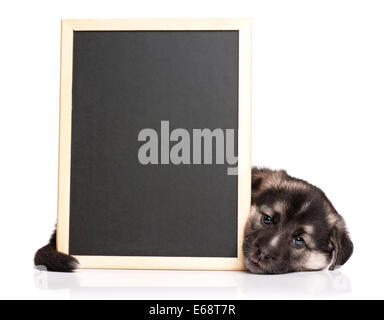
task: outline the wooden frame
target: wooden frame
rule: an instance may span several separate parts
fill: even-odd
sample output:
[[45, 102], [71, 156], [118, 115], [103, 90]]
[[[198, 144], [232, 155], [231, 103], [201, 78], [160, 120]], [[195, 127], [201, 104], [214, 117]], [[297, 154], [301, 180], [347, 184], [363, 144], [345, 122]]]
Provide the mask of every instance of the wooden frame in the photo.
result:
[[58, 252], [69, 253], [70, 186], [71, 142], [72, 81], [73, 31], [121, 30], [125, 31], [134, 30], [239, 30], [239, 96], [238, 165], [238, 258], [165, 257], [87, 256], [76, 256], [83, 268], [150, 269], [179, 269], [202, 270], [244, 270], [242, 247], [244, 228], [250, 210], [251, 192], [251, 57], [251, 19], [133, 19], [121, 20], [62, 20], [61, 49], [60, 120], [59, 159], [58, 186], [58, 211], [57, 244]]

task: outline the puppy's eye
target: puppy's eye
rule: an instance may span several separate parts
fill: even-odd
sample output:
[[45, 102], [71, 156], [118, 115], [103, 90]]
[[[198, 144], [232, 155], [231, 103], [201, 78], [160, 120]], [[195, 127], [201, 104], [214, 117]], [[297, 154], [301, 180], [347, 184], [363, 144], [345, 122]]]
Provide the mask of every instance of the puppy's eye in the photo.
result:
[[263, 214], [262, 219], [262, 223], [267, 225], [272, 224], [273, 220], [272, 217], [269, 216], [265, 214]]
[[293, 243], [296, 248], [302, 248], [305, 244], [305, 242], [303, 238], [299, 237], [295, 237], [293, 240]]

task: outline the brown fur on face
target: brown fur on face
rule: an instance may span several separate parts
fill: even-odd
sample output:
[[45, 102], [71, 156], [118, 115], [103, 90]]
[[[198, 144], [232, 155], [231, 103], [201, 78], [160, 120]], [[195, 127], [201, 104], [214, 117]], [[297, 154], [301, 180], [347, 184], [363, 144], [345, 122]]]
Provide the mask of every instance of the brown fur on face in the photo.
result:
[[244, 252], [245, 264], [248, 270], [254, 273], [276, 274], [299, 271], [311, 271], [325, 269], [328, 265], [330, 270], [345, 263], [353, 253], [353, 245], [350, 239], [343, 219], [337, 212], [329, 200], [321, 190], [305, 181], [291, 177], [283, 170], [278, 171], [254, 168], [252, 172], [252, 193], [251, 212], [246, 226], [244, 243], [243, 248]]

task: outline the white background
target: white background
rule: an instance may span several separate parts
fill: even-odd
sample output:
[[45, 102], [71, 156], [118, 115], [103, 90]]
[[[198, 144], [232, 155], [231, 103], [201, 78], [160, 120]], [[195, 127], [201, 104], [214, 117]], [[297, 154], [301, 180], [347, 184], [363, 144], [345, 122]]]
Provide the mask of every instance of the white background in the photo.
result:
[[[382, 203], [384, 179], [383, 123], [384, 105], [384, 1], [308, 1], [224, 1], [166, 1], [79, 1], [15, 1], [2, 2], [0, 14], [0, 80], [1, 84], [0, 103], [0, 186], [1, 190], [0, 213], [0, 298], [210, 298], [214, 299], [325, 298], [384, 298], [383, 253], [384, 218]], [[241, 272], [81, 271], [77, 274], [67, 275], [34, 271], [32, 261], [35, 250], [46, 243], [56, 220], [59, 104], [60, 18], [128, 18], [133, 17], [253, 17], [253, 164], [286, 169], [290, 174], [308, 180], [322, 188], [347, 222], [355, 245], [355, 251], [350, 261], [337, 272], [321, 272], [271, 276], [252, 275]]]

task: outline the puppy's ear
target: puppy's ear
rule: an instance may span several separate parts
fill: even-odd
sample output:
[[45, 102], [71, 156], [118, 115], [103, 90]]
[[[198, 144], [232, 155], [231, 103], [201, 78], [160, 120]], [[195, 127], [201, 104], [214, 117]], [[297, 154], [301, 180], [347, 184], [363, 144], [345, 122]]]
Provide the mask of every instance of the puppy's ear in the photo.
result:
[[261, 169], [254, 167], [253, 169], [252, 167], [251, 186], [251, 190], [252, 198], [251, 203], [254, 204], [255, 204], [255, 198], [257, 194], [260, 189], [263, 182], [263, 180], [265, 180], [270, 171], [271, 170], [265, 169]]
[[254, 203], [254, 197], [262, 190], [271, 187], [278, 186], [283, 180], [287, 178], [287, 173], [283, 170], [273, 170], [265, 168], [261, 168], [253, 167], [252, 170], [252, 176], [251, 180], [252, 184], [252, 203]]
[[262, 182], [272, 175], [275, 171], [265, 168], [252, 167], [252, 179], [251, 177], [252, 184], [252, 191], [253, 193], [258, 191], [260, 188], [262, 184]]
[[262, 177], [259, 175], [253, 173], [255, 172], [252, 172], [252, 193], [256, 192], [260, 187], [262, 182]]
[[345, 228], [344, 223], [338, 223], [342, 225], [340, 228], [337, 223], [333, 228], [330, 241], [334, 251], [333, 256], [333, 261], [328, 270], [333, 270], [337, 267], [342, 265], [346, 263], [351, 256], [353, 252], [353, 244]]

